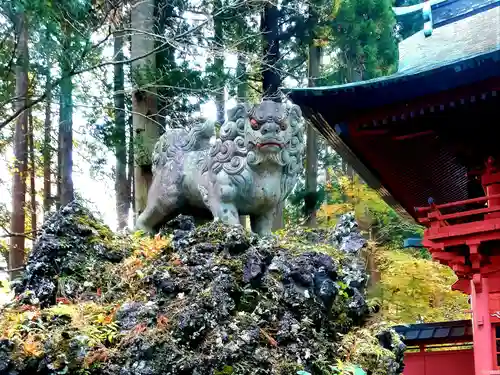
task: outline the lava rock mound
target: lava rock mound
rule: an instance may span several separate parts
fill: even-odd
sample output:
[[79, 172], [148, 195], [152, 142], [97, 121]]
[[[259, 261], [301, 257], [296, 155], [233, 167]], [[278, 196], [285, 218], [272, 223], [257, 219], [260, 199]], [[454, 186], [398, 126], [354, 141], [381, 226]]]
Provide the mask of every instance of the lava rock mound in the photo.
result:
[[108, 262], [120, 262], [127, 252], [115, 249], [114, 241], [115, 237], [111, 230], [99, 220], [82, 204], [78, 201], [74, 201], [50, 216], [44, 223], [41, 229], [41, 234], [37, 239], [27, 261], [26, 267], [21, 279], [14, 281], [13, 286], [17, 298], [23, 303], [45, 307], [56, 304], [57, 297], [75, 299], [86, 292], [91, 293], [98, 289], [91, 281], [98, 268]]
[[[64, 209], [44, 225], [44, 233], [35, 248], [19, 290], [23, 296], [28, 290], [38, 298], [38, 304], [21, 298], [4, 313], [0, 327], [6, 333], [0, 349], [0, 375], [55, 374], [116, 375], [170, 375], [263, 374], [292, 375], [302, 371], [315, 375], [335, 375], [337, 362], [356, 357], [368, 375], [396, 375], [402, 373], [402, 352], [404, 348], [398, 336], [386, 327], [362, 327], [369, 315], [365, 294], [366, 276], [359, 237], [352, 235], [355, 225], [347, 232], [339, 228], [334, 239], [326, 233], [296, 228], [279, 237], [260, 238], [238, 226], [227, 226], [217, 221], [196, 228], [191, 217], [181, 216], [171, 222], [154, 238], [131, 236], [130, 255], [106, 269], [110, 277], [91, 277], [104, 272], [99, 262], [109, 262], [108, 252], [117, 246], [107, 246], [91, 228], [81, 225], [78, 214], [64, 214]], [[74, 275], [83, 271], [76, 265], [90, 254], [100, 261], [86, 262], [84, 277], [92, 279], [99, 292], [94, 300], [83, 294], [75, 300], [51, 306], [60, 296], [60, 288], [50, 288], [49, 299], [37, 285], [46, 285], [61, 277], [61, 269]], [[367, 340], [373, 349], [356, 356], [359, 340]], [[337, 250], [331, 243], [348, 243], [347, 237], [356, 239], [356, 243]], [[76, 205], [71, 212], [84, 212]]]

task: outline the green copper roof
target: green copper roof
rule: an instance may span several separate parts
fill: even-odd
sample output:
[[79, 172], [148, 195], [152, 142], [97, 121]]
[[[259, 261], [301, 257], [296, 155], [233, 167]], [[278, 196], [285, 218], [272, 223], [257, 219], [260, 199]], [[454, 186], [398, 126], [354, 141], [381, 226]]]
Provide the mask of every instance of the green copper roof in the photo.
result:
[[321, 95], [326, 91], [332, 90], [336, 91], [351, 90], [361, 86], [374, 86], [388, 84], [393, 81], [399, 81], [409, 75], [421, 73], [449, 65], [459, 65], [466, 60], [480, 58], [500, 49], [500, 5], [488, 10], [436, 29], [431, 37], [426, 38], [421, 31], [406, 39], [399, 44], [399, 71], [389, 76], [339, 85], [302, 88], [282, 89], [286, 94], [295, 91], [309, 91], [315, 94]]
[[435, 29], [431, 37], [427, 38], [420, 32], [415, 34], [401, 42], [399, 46], [399, 72], [416, 72], [453, 62], [462, 60], [473, 56], [490, 52], [500, 49], [500, 6], [493, 8], [439, 28]]

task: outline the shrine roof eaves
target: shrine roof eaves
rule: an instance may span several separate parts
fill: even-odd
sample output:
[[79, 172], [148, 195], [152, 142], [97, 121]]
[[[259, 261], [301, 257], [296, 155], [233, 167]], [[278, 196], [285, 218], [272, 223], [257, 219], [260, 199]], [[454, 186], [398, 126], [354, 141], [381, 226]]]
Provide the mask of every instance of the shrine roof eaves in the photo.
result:
[[332, 86], [297, 88], [286, 88], [282, 90], [295, 104], [309, 106], [313, 109], [318, 109], [318, 98], [328, 99], [329, 108], [335, 108], [336, 114], [328, 118], [332, 126], [344, 121], [357, 110], [364, 109], [377, 108], [399, 102], [407, 101], [419, 97], [440, 92], [487, 79], [494, 76], [498, 76], [500, 67], [500, 44], [499, 49], [486, 53], [480, 53], [443, 64], [443, 63], [434, 62], [410, 69], [395, 73], [391, 75], [368, 80]]
[[[397, 22], [403, 27], [417, 28], [419, 33], [424, 28], [423, 10], [426, 5], [430, 5], [432, 10], [432, 28], [435, 30], [452, 23], [456, 24], [461, 23], [470, 28], [467, 33], [478, 36], [475, 29], [483, 27], [484, 17], [478, 18], [474, 16], [496, 7], [500, 4], [500, 0], [427, 0], [427, 1], [408, 6], [393, 7], [393, 11], [396, 17]], [[467, 19], [466, 23], [461, 21]]]
[[[499, 66], [489, 62], [499, 60], [500, 44], [500, 0], [481, 0], [481, 7], [486, 10], [436, 29], [433, 35], [427, 38], [420, 32], [402, 41], [399, 45], [399, 71], [389, 76], [333, 86], [282, 89], [294, 101], [306, 101], [308, 97], [328, 96], [329, 106], [335, 106], [337, 123], [343, 121], [345, 116], [355, 110], [382, 106], [397, 101], [410, 100], [415, 97], [431, 94], [479, 81], [492, 75], [498, 75]], [[434, 1], [435, 6], [442, 7], [462, 4], [458, 1]]]
[[[383, 199], [402, 216], [408, 219], [416, 219], [413, 207], [424, 204], [430, 195], [425, 196], [428, 186], [422, 181], [412, 181], [413, 187], [419, 187], [420, 195], [417, 197], [403, 191], [404, 186], [396, 186], [397, 182], [388, 183], [387, 170], [382, 176], [370, 161], [367, 150], [360, 151], [351, 148], [350, 136], [347, 128], [350, 121], [362, 119], [369, 122], [373, 113], [380, 115], [381, 110], [386, 116], [392, 116], [393, 107], [409, 107], [423, 98], [428, 98], [445, 92], [447, 96], [452, 90], [474, 85], [500, 76], [500, 49], [484, 54], [479, 54], [463, 59], [421, 70], [400, 72], [391, 76], [360, 82], [337, 86], [294, 89], [284, 90], [292, 102], [300, 106], [304, 115], [331, 144], [347, 163], [351, 165], [368, 185], [379, 192]], [[466, 199], [468, 195], [463, 186], [455, 191], [451, 186], [447, 186], [443, 177], [439, 191], [446, 193], [441, 197], [443, 202]], [[445, 162], [456, 162], [447, 155], [435, 155]], [[457, 171], [449, 169], [451, 176]], [[470, 92], [470, 96], [482, 94]], [[412, 162], [418, 164], [418, 159]], [[460, 166], [457, 173], [462, 171]]]
[[401, 325], [393, 327], [396, 332], [404, 337], [403, 341], [404, 341], [406, 345], [412, 345], [435, 344], [455, 342], [465, 342], [472, 341], [472, 324], [470, 320], [461, 320], [459, 321], [453, 321], [434, 323], [425, 323], [419, 324]]

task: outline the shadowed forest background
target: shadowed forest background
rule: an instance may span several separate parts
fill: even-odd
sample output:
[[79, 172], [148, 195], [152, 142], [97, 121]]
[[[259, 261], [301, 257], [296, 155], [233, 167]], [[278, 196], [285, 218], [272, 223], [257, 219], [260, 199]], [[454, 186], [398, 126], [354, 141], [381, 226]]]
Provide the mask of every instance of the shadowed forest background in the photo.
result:
[[[387, 75], [397, 71], [399, 41], [413, 31], [397, 23], [392, 10], [393, 6], [413, 5], [419, 1], [363, 0], [148, 0], [130, 1], [108, 0], [2, 0], [0, 9], [0, 244], [9, 276], [16, 276], [22, 269], [45, 216], [78, 197], [101, 215], [110, 227], [119, 230], [133, 227], [133, 219], [144, 209], [151, 176], [151, 155], [155, 142], [166, 129], [185, 127], [204, 118], [215, 119], [218, 128], [225, 120], [226, 110], [239, 101], [257, 102], [265, 98], [286, 102], [280, 91], [281, 87], [337, 85]], [[331, 228], [341, 214], [354, 211], [362, 232], [370, 242], [366, 256], [371, 277], [371, 298], [382, 308], [379, 318], [396, 323], [461, 319], [467, 316], [468, 303], [463, 295], [448, 290], [455, 277], [451, 271], [431, 261], [425, 250], [401, 249], [404, 238], [421, 235], [421, 227], [402, 219], [369, 188], [312, 127], [308, 126], [305, 171], [294, 191], [275, 219], [274, 230], [296, 225], [312, 228]]]

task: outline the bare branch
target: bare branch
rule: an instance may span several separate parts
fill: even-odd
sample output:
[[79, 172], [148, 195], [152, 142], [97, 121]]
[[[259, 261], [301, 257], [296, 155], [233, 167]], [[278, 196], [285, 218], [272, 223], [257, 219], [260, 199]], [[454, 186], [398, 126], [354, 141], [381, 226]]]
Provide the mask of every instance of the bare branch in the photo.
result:
[[[104, 67], [119, 64], [128, 64], [145, 58], [151, 55], [162, 51], [169, 46], [172, 45], [170, 40], [166, 40], [166, 41], [149, 52], [137, 57], [119, 61], [108, 61], [86, 68], [78, 70], [72, 70], [68, 75], [61, 77], [54, 82], [52, 86], [56, 86], [64, 79]], [[21, 108], [17, 110], [0, 123], [0, 130], [2, 129], [26, 110], [43, 101], [47, 97], [47, 92], [45, 92], [36, 99], [32, 100]], [[182, 38], [198, 30], [209, 22], [210, 18], [176, 36], [173, 40]], [[91, 47], [88, 51], [84, 51], [84, 55], [101, 45], [104, 41], [100, 41], [95, 45]], [[111, 35], [107, 35], [105, 39], [106, 41]]]
[[33, 237], [30, 235], [36, 234], [40, 232], [39, 230], [35, 231], [28, 232], [22, 233], [13, 233], [8, 230], [5, 226], [1, 225], [0, 224], [0, 229], [1, 229], [7, 234], [1, 235], [0, 234], [0, 238], [22, 237], [24, 237], [28, 239], [33, 240]]
[[20, 267], [12, 269], [8, 269], [5, 267], [0, 267], [0, 271], [1, 270], [5, 272], [10, 273], [18, 271], [23, 270], [25, 269], [26, 265], [23, 265]]

